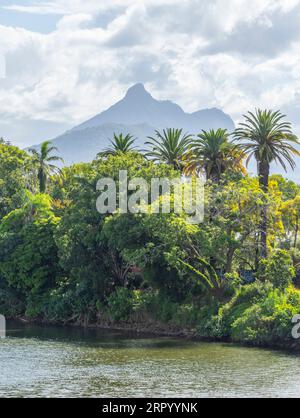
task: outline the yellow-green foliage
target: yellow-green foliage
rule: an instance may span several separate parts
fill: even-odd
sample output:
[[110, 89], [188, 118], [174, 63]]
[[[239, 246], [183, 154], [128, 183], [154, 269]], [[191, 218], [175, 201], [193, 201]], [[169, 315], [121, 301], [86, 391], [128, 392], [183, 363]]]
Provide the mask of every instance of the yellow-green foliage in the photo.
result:
[[226, 336], [230, 338], [234, 341], [246, 343], [265, 345], [277, 345], [292, 342], [292, 318], [300, 312], [300, 292], [291, 285], [284, 291], [275, 288], [269, 283], [257, 283], [243, 287], [239, 290], [232, 300], [220, 309], [218, 316], [215, 317], [212, 332], [218, 329], [221, 336]]
[[[262, 191], [257, 178], [223, 173], [219, 181], [210, 181], [205, 186], [205, 221], [198, 225], [189, 225], [185, 213], [143, 214], [99, 214], [95, 208], [99, 193], [95, 187], [99, 178], [110, 177], [118, 182], [119, 170], [128, 170], [128, 178], [141, 177], [149, 182], [153, 178], [178, 178], [182, 174], [171, 164], [157, 164], [136, 152], [119, 153], [85, 164], [79, 164], [62, 170], [62, 174], [49, 178], [46, 194], [36, 194], [37, 173], [27, 153], [0, 143], [0, 309], [3, 314], [22, 315], [58, 321], [96, 322], [103, 312], [114, 321], [124, 320], [129, 321], [138, 316], [180, 327], [198, 327], [198, 335], [257, 344], [290, 343], [292, 315], [300, 313], [299, 293], [292, 285], [296, 269], [299, 275], [298, 233], [299, 187], [276, 175], [270, 179], [269, 190]], [[261, 261], [257, 272], [262, 208], [268, 205], [268, 258]], [[254, 284], [246, 285], [248, 277], [257, 279]]]
[[260, 261], [259, 269], [257, 275], [259, 280], [268, 281], [272, 283], [276, 288], [283, 290], [287, 288], [291, 283], [296, 274], [291, 255], [287, 251], [283, 250], [275, 250], [270, 254], [268, 258]]

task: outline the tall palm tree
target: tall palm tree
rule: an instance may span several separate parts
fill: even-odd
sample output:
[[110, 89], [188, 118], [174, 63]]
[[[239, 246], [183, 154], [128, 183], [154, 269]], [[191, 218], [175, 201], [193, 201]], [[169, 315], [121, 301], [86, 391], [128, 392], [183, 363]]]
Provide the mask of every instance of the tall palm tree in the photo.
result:
[[183, 129], [165, 129], [162, 133], [156, 129], [155, 134], [156, 137], [148, 137], [149, 141], [146, 142], [146, 145], [151, 145], [151, 150], [146, 152], [146, 156], [151, 158], [155, 161], [165, 163], [173, 166], [177, 170], [183, 170], [183, 160], [187, 152], [190, 143], [193, 137], [189, 134], [183, 134]]
[[184, 170], [186, 174], [195, 174], [204, 171], [207, 179], [212, 181], [219, 182], [223, 173], [229, 170], [236, 172], [241, 172], [245, 175], [245, 169], [243, 164], [244, 154], [241, 150], [238, 150], [234, 144], [229, 141], [229, 135], [226, 129], [220, 129], [207, 131], [202, 130], [197, 139], [191, 142], [190, 151], [187, 156], [187, 162]]
[[49, 176], [53, 173], [62, 171], [52, 162], [64, 162], [63, 159], [55, 155], [51, 155], [52, 151], [57, 151], [57, 147], [51, 146], [51, 141], [46, 141], [41, 144], [41, 148], [39, 153], [36, 149], [29, 149], [33, 156], [34, 164], [36, 164], [38, 172], [39, 187], [40, 193], [45, 193], [47, 188], [47, 183]]
[[119, 153], [124, 153], [124, 154], [132, 151], [136, 148], [131, 145], [133, 145], [136, 139], [128, 133], [125, 137], [122, 133], [118, 135], [114, 133], [114, 139], [110, 141], [111, 145], [111, 146], [105, 149], [104, 151], [97, 154], [98, 157], [107, 157], [111, 155], [115, 155]]
[[[239, 142], [238, 147], [248, 155], [247, 164], [253, 156], [256, 160], [260, 187], [266, 193], [268, 192], [269, 182], [270, 166], [272, 162], [278, 162], [286, 172], [289, 165], [292, 170], [295, 168], [295, 162], [293, 156], [300, 155], [299, 151], [292, 145], [299, 144], [297, 137], [293, 135], [290, 122], [282, 120], [286, 117], [279, 111], [263, 110], [257, 109], [255, 113], [249, 112], [244, 116], [245, 120], [234, 133], [234, 139]], [[268, 220], [267, 207], [264, 205], [262, 209], [260, 231], [261, 236], [260, 240], [261, 252], [261, 258], [267, 257], [267, 234]]]

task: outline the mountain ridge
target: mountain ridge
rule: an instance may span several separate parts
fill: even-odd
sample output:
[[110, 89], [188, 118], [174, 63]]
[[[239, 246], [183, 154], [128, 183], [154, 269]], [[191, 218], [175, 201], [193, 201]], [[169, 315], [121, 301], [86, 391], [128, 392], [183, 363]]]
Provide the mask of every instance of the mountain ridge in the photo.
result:
[[[153, 134], [155, 129], [174, 128], [181, 128], [186, 132], [193, 134], [199, 133], [202, 129], [206, 130], [210, 129], [225, 128], [230, 131], [234, 131], [234, 124], [231, 118], [221, 110], [216, 108], [199, 110], [192, 113], [187, 113], [178, 105], [169, 100], [156, 100], [145, 88], [143, 84], [139, 83], [129, 88], [124, 97], [106, 110], [69, 130], [56, 138], [52, 139], [52, 143], [59, 148], [60, 153], [64, 159], [67, 165], [77, 162], [87, 162], [94, 158], [96, 154], [108, 146], [110, 140], [114, 133], [128, 133], [137, 138], [137, 146], [143, 146], [148, 136]], [[33, 147], [38, 148], [38, 145]]]
[[[123, 99], [119, 101], [106, 110], [74, 128], [70, 131], [81, 129], [87, 127], [98, 126], [104, 123], [119, 123], [129, 125], [135, 125], [145, 123], [159, 128], [176, 127], [191, 130], [191, 125], [194, 126], [194, 133], [198, 133], [200, 124], [206, 124], [205, 119], [214, 113], [214, 118], [224, 118], [223, 122], [230, 129], [234, 129], [234, 125], [232, 119], [222, 111], [216, 108], [199, 110], [191, 113], [186, 112], [178, 105], [169, 100], [156, 100], [145, 88], [143, 84], [139, 83], [131, 87], [127, 92]], [[210, 121], [209, 124], [216, 128], [216, 123]], [[174, 126], [175, 122], [179, 126]], [[206, 125], [203, 129], [207, 129]]]

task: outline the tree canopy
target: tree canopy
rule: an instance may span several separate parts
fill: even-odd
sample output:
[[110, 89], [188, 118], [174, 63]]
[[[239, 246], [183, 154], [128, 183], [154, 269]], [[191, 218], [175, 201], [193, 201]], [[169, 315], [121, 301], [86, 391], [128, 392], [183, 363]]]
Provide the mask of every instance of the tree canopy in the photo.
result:
[[[279, 158], [291, 163], [295, 141], [289, 124], [282, 121], [281, 113], [258, 112], [247, 117], [246, 122], [235, 134], [236, 145], [225, 130], [201, 132], [197, 138], [176, 129], [159, 132], [148, 143], [154, 148], [146, 155], [132, 148], [131, 137], [120, 137], [120, 150], [115, 149], [89, 163], [77, 164], [57, 170], [54, 162], [61, 161], [49, 141], [43, 144], [40, 152], [28, 153], [5, 143], [0, 143], [0, 310], [9, 317], [33, 319], [59, 323], [98, 324], [107, 326], [119, 322], [129, 324], [157, 324], [177, 329], [189, 329], [203, 337], [229, 339], [256, 344], [290, 343], [291, 316], [300, 306], [300, 294], [298, 287], [300, 276], [300, 249], [299, 234], [300, 218], [300, 185], [279, 175], [268, 176], [267, 188], [262, 182], [262, 171], [255, 176], [246, 173], [243, 167], [244, 152], [264, 166]], [[205, 211], [203, 223], [191, 224], [187, 213], [174, 211], [175, 191], [170, 193], [170, 213], [154, 213], [149, 205], [143, 213], [98, 213], [96, 204], [99, 194], [97, 183], [100, 178], [110, 178], [116, 182], [117, 202], [119, 198], [119, 170], [127, 170], [128, 181], [141, 178], [150, 183], [153, 178], [186, 181], [188, 163], [194, 181], [204, 171], [208, 179], [204, 186]], [[162, 188], [156, 198], [160, 204], [168, 195]], [[129, 198], [134, 191], [128, 190]], [[267, 251], [261, 252], [262, 244]]]

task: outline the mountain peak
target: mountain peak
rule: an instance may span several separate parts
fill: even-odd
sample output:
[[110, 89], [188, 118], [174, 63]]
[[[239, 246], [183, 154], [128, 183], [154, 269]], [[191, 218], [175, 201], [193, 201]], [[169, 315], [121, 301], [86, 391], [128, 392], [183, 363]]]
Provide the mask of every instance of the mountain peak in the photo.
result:
[[131, 98], [131, 97], [139, 99], [143, 97], [152, 97], [150, 93], [147, 91], [142, 83], [138, 83], [129, 88], [126, 94], [126, 98]]
[[[181, 128], [188, 132], [197, 134], [202, 129], [206, 130], [210, 129], [225, 128], [231, 131], [234, 130], [234, 124], [231, 118], [222, 112], [214, 109], [210, 110], [209, 109], [191, 113], [184, 112], [182, 108], [173, 102], [164, 100], [157, 100], [147, 91], [142, 83], [138, 83], [130, 87], [123, 98], [108, 109], [71, 130], [72, 133], [92, 128], [97, 128], [103, 132], [107, 129], [104, 125], [111, 124], [121, 125], [129, 127], [123, 131], [130, 134], [130, 127], [135, 127], [145, 124], [153, 129], [162, 129], [171, 127], [176, 128]], [[138, 134], [145, 139], [148, 135], [149, 130], [144, 134]], [[136, 127], [131, 131], [136, 132]], [[139, 128], [139, 132], [144, 131]], [[91, 133], [84, 133], [87, 135]]]

